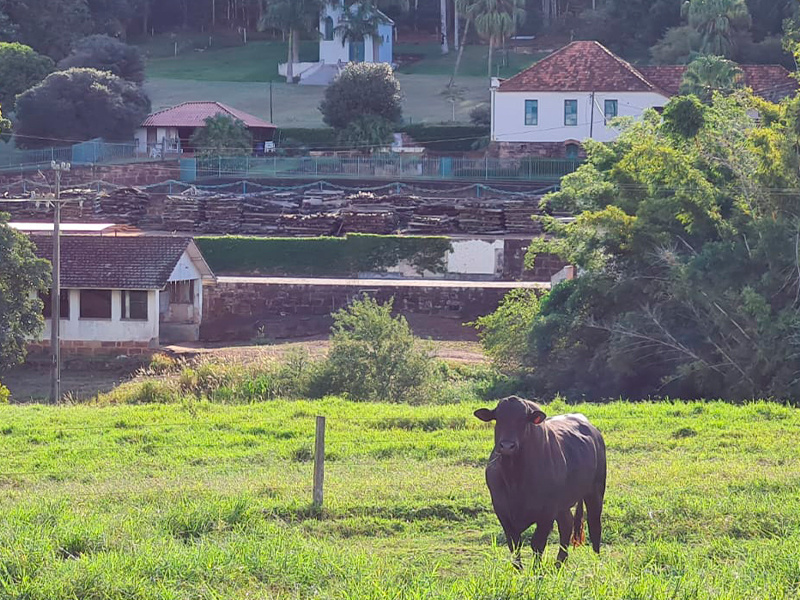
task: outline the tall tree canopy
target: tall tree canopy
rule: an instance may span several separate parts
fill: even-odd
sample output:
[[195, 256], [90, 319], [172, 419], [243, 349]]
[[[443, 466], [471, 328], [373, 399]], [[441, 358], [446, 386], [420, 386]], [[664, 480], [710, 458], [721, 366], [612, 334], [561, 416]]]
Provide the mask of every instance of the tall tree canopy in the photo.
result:
[[751, 24], [751, 17], [745, 0], [687, 0], [682, 7], [682, 13], [687, 19], [689, 25], [701, 34], [701, 52], [708, 54], [730, 57], [734, 48], [734, 34], [737, 29], [742, 30], [748, 29]]
[[95, 70], [76, 68], [51, 74], [41, 83], [18, 97], [16, 132], [18, 145], [26, 147], [45, 147], [60, 143], [88, 140], [99, 137], [112, 141], [131, 141], [133, 133], [150, 111], [150, 100], [139, 86], [109, 73]]
[[[545, 198], [547, 207], [577, 212], [577, 221], [566, 224], [550, 219], [547, 226], [552, 238], [533, 244], [530, 253], [555, 252], [579, 268], [579, 278], [559, 284], [539, 302], [520, 358], [535, 377], [542, 393], [562, 392], [577, 397], [643, 397], [647, 396], [752, 398], [757, 397], [796, 398], [800, 392], [800, 271], [800, 224], [795, 195], [785, 192], [798, 189], [798, 99], [777, 107], [738, 91], [727, 97], [719, 95], [705, 108], [695, 102], [659, 115], [651, 110], [642, 122], [630, 123], [613, 144], [587, 143], [588, 163], [562, 181], [562, 190]], [[674, 121], [693, 113], [694, 128]], [[763, 118], [756, 122], [749, 113], [757, 109]]]
[[360, 117], [371, 116], [380, 117], [391, 123], [399, 123], [402, 117], [402, 110], [400, 86], [389, 65], [382, 63], [349, 63], [331, 85], [327, 87], [320, 107], [325, 123], [334, 128], [343, 129]]
[[29, 47], [18, 43], [0, 43], [0, 105], [10, 111], [14, 110], [16, 96], [42, 81], [45, 77], [53, 71], [55, 66], [53, 62], [49, 57], [38, 54]]
[[32, 242], [24, 235], [8, 227], [8, 215], [0, 212], [0, 375], [9, 368], [18, 364], [24, 359], [29, 339], [39, 333], [43, 327], [42, 304], [36, 292], [45, 292], [50, 282], [50, 265], [47, 261], [39, 259], [34, 255]]
[[67, 69], [75, 67], [90, 68], [109, 72], [119, 77], [138, 84], [143, 83], [145, 76], [144, 70], [145, 66], [143, 56], [138, 48], [124, 43], [107, 35], [97, 34], [85, 38], [77, 42], [69, 56], [59, 62], [59, 69]]

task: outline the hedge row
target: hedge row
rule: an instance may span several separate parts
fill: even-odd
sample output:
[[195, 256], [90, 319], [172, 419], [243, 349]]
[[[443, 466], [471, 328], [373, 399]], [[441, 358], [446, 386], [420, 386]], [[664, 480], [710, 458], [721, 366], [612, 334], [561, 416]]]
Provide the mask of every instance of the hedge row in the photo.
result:
[[276, 276], [328, 276], [351, 277], [364, 272], [382, 272], [406, 260], [420, 270], [442, 272], [446, 268], [445, 257], [451, 246], [449, 239], [441, 237], [391, 236], [361, 234], [351, 234], [343, 237], [287, 238], [274, 238], [231, 236], [197, 237], [196, 241], [210, 267], [216, 274]]
[[[489, 135], [489, 128], [480, 126], [464, 125], [440, 125], [412, 124], [399, 127], [397, 131], [406, 133], [410, 136], [419, 144], [431, 150], [441, 152], [464, 152], [472, 150], [475, 142]], [[320, 150], [336, 148], [338, 146], [337, 131], [331, 128], [283, 128], [279, 130], [277, 139], [279, 147], [286, 148], [305, 148], [311, 150]]]

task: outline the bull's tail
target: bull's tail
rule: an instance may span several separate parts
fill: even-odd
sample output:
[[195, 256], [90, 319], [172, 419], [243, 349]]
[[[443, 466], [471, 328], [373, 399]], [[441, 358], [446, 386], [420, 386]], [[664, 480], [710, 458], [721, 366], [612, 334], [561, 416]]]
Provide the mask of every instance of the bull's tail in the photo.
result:
[[581, 545], [585, 542], [584, 523], [584, 502], [582, 500], [578, 502], [575, 512], [572, 536], [571, 537], [571, 543], [574, 548]]

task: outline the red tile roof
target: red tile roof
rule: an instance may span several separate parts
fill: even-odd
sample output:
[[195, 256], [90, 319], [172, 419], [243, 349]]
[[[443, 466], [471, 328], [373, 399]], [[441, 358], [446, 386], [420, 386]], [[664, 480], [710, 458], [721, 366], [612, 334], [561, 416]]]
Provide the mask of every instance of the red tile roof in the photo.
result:
[[276, 129], [275, 125], [249, 114], [231, 107], [219, 102], [186, 102], [176, 106], [156, 112], [147, 117], [141, 126], [146, 127], [202, 127], [206, 118], [215, 116], [219, 114], [226, 114], [243, 121], [248, 128], [265, 128]]
[[575, 41], [551, 54], [517, 75], [501, 83], [499, 90], [503, 92], [510, 91], [599, 91], [659, 92], [655, 85], [644, 78], [639, 71], [596, 41]]
[[[755, 94], [771, 101], [778, 101], [785, 97], [793, 95], [798, 89], [798, 83], [782, 65], [739, 65], [744, 74], [744, 84], [752, 89]], [[677, 95], [686, 66], [681, 65], [673, 66], [654, 66], [640, 67], [639, 70], [646, 78], [666, 91], [671, 95]]]
[[[95, 235], [69, 235], [61, 237], [61, 284], [63, 288], [120, 289], [147, 290], [152, 289], [163, 289], [175, 267], [192, 240], [188, 237], [140, 236], [107, 237]], [[48, 236], [32, 236], [38, 257], [52, 260], [52, 237]]]
[[[634, 67], [595, 41], [578, 41], [567, 45], [515, 76], [501, 83], [498, 91], [595, 91], [656, 92], [671, 96], [678, 95], [682, 77], [686, 69], [686, 65], [652, 66]], [[777, 65], [739, 65], [744, 73], [745, 85], [752, 88], [754, 93], [770, 101], [777, 101], [798, 91], [798, 84], [784, 67]]]

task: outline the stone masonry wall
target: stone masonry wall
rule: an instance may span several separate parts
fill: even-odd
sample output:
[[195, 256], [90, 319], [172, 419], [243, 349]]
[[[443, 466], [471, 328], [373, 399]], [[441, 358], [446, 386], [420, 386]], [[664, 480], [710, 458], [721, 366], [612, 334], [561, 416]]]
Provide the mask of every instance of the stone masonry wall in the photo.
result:
[[[61, 355], [97, 356], [134, 355], [145, 355], [154, 353], [156, 349], [146, 342], [112, 342], [90, 341], [79, 341], [61, 340]], [[50, 344], [48, 340], [28, 344], [28, 352], [32, 355], [50, 353]]]
[[366, 293], [383, 303], [393, 298], [395, 312], [405, 315], [411, 321], [415, 317], [424, 317], [429, 323], [445, 321], [458, 326], [494, 311], [513, 285], [498, 287], [458, 287], [426, 286], [423, 281], [413, 285], [395, 285], [382, 281], [380, 286], [371, 287], [371, 282], [329, 285], [302, 283], [247, 282], [241, 278], [228, 281], [223, 279], [215, 285], [204, 287], [204, 317], [200, 335], [204, 341], [242, 340], [254, 338], [259, 332], [270, 338], [284, 338], [327, 333], [331, 323], [330, 314], [346, 306], [354, 298]]
[[[62, 189], [74, 186], [78, 187], [91, 181], [100, 180], [119, 186], [143, 186], [179, 179], [179, 161], [167, 161], [109, 165], [98, 165], [80, 166], [76, 165], [68, 172], [62, 174]], [[12, 184], [19, 184], [19, 190], [16, 186], [10, 190], [15, 193], [22, 191], [22, 180], [42, 180], [36, 172], [7, 172], [0, 175], [0, 186], [6, 186]], [[50, 185], [54, 185], [54, 173], [48, 169], [42, 169], [42, 173]]]

